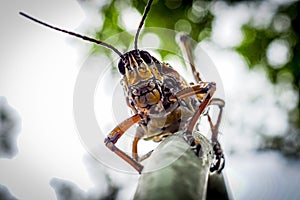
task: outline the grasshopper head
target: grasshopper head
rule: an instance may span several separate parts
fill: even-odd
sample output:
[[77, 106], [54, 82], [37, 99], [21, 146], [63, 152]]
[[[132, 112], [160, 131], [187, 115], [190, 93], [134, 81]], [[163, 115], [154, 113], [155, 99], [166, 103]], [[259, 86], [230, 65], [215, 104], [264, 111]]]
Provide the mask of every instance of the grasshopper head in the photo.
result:
[[125, 91], [134, 104], [139, 108], [149, 108], [153, 105], [158, 104], [162, 97], [161, 91], [162, 79], [163, 79], [158, 70], [157, 67], [159, 64], [155, 58], [150, 55], [147, 51], [139, 50], [133, 50], [124, 54], [120, 60], [118, 66], [120, 73], [124, 75], [123, 80], [123, 84]]

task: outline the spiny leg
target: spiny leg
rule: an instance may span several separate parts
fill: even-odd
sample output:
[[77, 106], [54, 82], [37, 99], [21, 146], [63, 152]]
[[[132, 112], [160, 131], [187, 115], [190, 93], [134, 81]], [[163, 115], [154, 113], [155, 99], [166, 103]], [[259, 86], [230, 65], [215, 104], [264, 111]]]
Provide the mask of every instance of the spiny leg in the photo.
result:
[[107, 137], [104, 141], [105, 145], [112, 151], [128, 163], [140, 173], [142, 172], [143, 166], [135, 160], [129, 156], [124, 152], [115, 146], [115, 144], [122, 135], [133, 125], [141, 121], [141, 117], [137, 114], [127, 119], [122, 122], [109, 133]]
[[[225, 103], [222, 99], [212, 99], [210, 105], [218, 105], [220, 109], [219, 115], [216, 124], [214, 125], [209, 115], [208, 116], [208, 120], [210, 124], [212, 132], [212, 139], [211, 137], [214, 154], [215, 152], [217, 162], [211, 167], [211, 171], [218, 171], [218, 174], [223, 169], [225, 165], [225, 161], [222, 149], [220, 144], [218, 140], [218, 134], [219, 126], [221, 122], [221, 118], [223, 110]], [[191, 52], [190, 40], [189, 36], [186, 34], [182, 34], [180, 37], [180, 41], [182, 42], [183, 46], [183, 50], [186, 54], [188, 58], [192, 71], [194, 78], [196, 82], [201, 82], [202, 80], [200, 76], [200, 74], [196, 69], [194, 62], [192, 51]], [[193, 124], [195, 124], [202, 112], [199, 114], [200, 109], [199, 111], [198, 109], [198, 114], [194, 115], [193, 119], [197, 120], [195, 121], [190, 123], [189, 129], [193, 128]], [[186, 137], [188, 138], [190, 144], [191, 143], [195, 143], [193, 136], [189, 133]], [[203, 99], [198, 95], [197, 95], [200, 101]], [[198, 152], [198, 149], [195, 150]]]
[[180, 41], [182, 44], [182, 51], [185, 52], [186, 55], [189, 61], [190, 66], [196, 83], [198, 83], [202, 81], [201, 76], [200, 78], [200, 73], [196, 70], [192, 53], [191, 49], [190, 40], [189, 36], [187, 34], [183, 33], [180, 36]]
[[223, 152], [220, 144], [218, 140], [219, 128], [221, 121], [223, 112], [223, 108], [225, 105], [225, 104], [224, 100], [217, 98], [215, 98], [211, 100], [210, 105], [214, 105], [218, 106], [219, 110], [218, 116], [215, 124], [213, 123], [211, 118], [209, 114], [207, 114], [208, 120], [211, 128], [212, 134], [211, 141], [212, 139], [212, 144], [215, 156], [215, 160], [216, 160], [212, 165], [210, 169], [211, 172], [217, 171], [219, 173], [221, 172], [225, 165], [225, 160]]
[[214, 93], [216, 89], [216, 84], [213, 82], [199, 82], [201, 83], [186, 88], [180, 91], [175, 95], [177, 99], [180, 99], [188, 97], [193, 95], [204, 94], [206, 94], [205, 95], [200, 104], [198, 108], [190, 120], [186, 128], [185, 135], [184, 137], [190, 146], [194, 149], [197, 156], [199, 156], [201, 148], [199, 142], [197, 142], [192, 134], [194, 127], [198, 120], [201, 115], [210, 102], [211, 98]]
[[[192, 85], [181, 90], [175, 94], [175, 98], [173, 99], [172, 98], [171, 96], [170, 100], [171, 100], [181, 99], [192, 96], [193, 95], [198, 95], [198, 94], [206, 96], [206, 97], [202, 98], [205, 99], [208, 95], [212, 96], [215, 91], [216, 87], [216, 84], [213, 82], [200, 82], [200, 83], [193, 85]], [[202, 99], [201, 101], [203, 101]], [[209, 98], [210, 100], [210, 97]]]
[[213, 98], [210, 103], [209, 105], [211, 106], [214, 105], [218, 106], [219, 110], [218, 116], [215, 124], [213, 124], [212, 120], [209, 114], [207, 115], [209, 123], [211, 128], [212, 134], [212, 139], [211, 137], [212, 142], [217, 141], [218, 139], [219, 127], [222, 119], [223, 109], [225, 105], [225, 104], [224, 100], [217, 98]]
[[[210, 169], [213, 173], [213, 171], [217, 171], [219, 174], [225, 165], [225, 161], [222, 149], [220, 144], [218, 141], [218, 134], [219, 126], [221, 121], [223, 109], [225, 102], [221, 99], [213, 98], [215, 99], [211, 99], [211, 101], [209, 105], [215, 105], [219, 106], [220, 109], [218, 117], [216, 124], [213, 124], [211, 119], [209, 115], [208, 116], [208, 121], [209, 121], [212, 132], [212, 144], [215, 156], [216, 156], [216, 161], [212, 166]], [[199, 83], [199, 82], [203, 81], [202, 80], [200, 76], [200, 73], [196, 70], [192, 53], [190, 43], [190, 39], [188, 35], [183, 33], [180, 37], [180, 41], [182, 42], [182, 49], [186, 54], [189, 61], [190, 65], [195, 81]], [[196, 147], [195, 146], [196, 154], [199, 150], [200, 151], [196, 144], [196, 142], [190, 131], [189, 131], [187, 135], [186, 136], [188, 141], [190, 145], [194, 144]], [[202, 112], [199, 107], [198, 114], [196, 112], [194, 116], [195, 121], [190, 123], [189, 127], [191, 127], [189, 129], [193, 128], [196, 122], [200, 116], [203, 111]], [[197, 94], [197, 96], [201, 103], [202, 99], [201, 96]], [[187, 92], [186, 95], [187, 95], [193, 92]], [[207, 105], [203, 106], [204, 108], [208, 105], [206, 104]], [[198, 117], [195, 116], [197, 115]]]
[[199, 157], [201, 150], [201, 146], [197, 141], [192, 134], [193, 129], [199, 118], [207, 106], [213, 105], [217, 105], [220, 109], [217, 120], [215, 124], [213, 124], [212, 120], [209, 114], [207, 114], [208, 119], [212, 132], [212, 137], [211, 137], [214, 154], [215, 154], [216, 162], [213, 163], [210, 169], [211, 172], [217, 171], [219, 174], [225, 166], [225, 160], [221, 146], [218, 140], [219, 127], [221, 122], [223, 110], [225, 103], [222, 99], [215, 98], [211, 98], [215, 90], [215, 83], [209, 83], [202, 82], [202, 83], [189, 87], [177, 93], [177, 97], [178, 99], [194, 95], [205, 93], [205, 98], [201, 99], [201, 103], [199, 107], [196, 111], [189, 123], [186, 130], [185, 138], [188, 143]]

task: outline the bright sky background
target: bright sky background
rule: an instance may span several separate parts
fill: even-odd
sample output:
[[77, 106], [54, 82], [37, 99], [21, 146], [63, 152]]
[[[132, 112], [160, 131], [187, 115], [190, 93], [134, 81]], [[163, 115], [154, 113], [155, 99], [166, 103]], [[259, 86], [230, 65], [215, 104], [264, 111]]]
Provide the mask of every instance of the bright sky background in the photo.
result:
[[[18, 146], [19, 152], [14, 159], [0, 159], [0, 184], [7, 186], [11, 193], [21, 199], [55, 199], [55, 192], [48, 183], [54, 177], [72, 181], [84, 190], [88, 190], [95, 184], [92, 180], [82, 159], [86, 152], [78, 136], [73, 114], [73, 95], [74, 87], [79, 70], [85, 61], [85, 57], [77, 46], [81, 41], [74, 40], [67, 36], [45, 28], [31, 22], [19, 16], [18, 12], [23, 11], [48, 22], [70, 30], [78, 30], [79, 25], [86, 19], [85, 13], [77, 2], [72, 0], [58, 1], [46, 1], [30, 0], [26, 1], [8, 1], [0, 6], [0, 19], [1, 29], [0, 46], [1, 50], [0, 59], [0, 95], [6, 97], [8, 102], [18, 111], [22, 120], [22, 129], [18, 139]], [[214, 11], [221, 11], [215, 24], [217, 30], [213, 34], [213, 39], [218, 45], [207, 42], [200, 44], [198, 48], [204, 49], [213, 61], [221, 75], [226, 97], [229, 102], [227, 106], [227, 121], [240, 121], [243, 125], [229, 126], [224, 126], [224, 134], [222, 138], [228, 151], [233, 147], [238, 147], [243, 152], [250, 149], [258, 142], [251, 131], [256, 130], [258, 125], [257, 121], [266, 120], [264, 128], [272, 135], [281, 134], [287, 127], [287, 116], [276, 105], [272, 91], [273, 87], [262, 71], [249, 72], [243, 60], [235, 53], [221, 48], [241, 42], [242, 36], [238, 29], [239, 24], [249, 19], [251, 14], [246, 12], [247, 8], [242, 7], [230, 10], [220, 4]], [[248, 172], [253, 171], [251, 166], [240, 162], [241, 160], [249, 162], [256, 159], [263, 164], [266, 157], [257, 157], [247, 154], [242, 157], [229, 158], [229, 163], [226, 169], [228, 173], [228, 178], [236, 197], [244, 197], [257, 180], [253, 177], [268, 172], [272, 177], [271, 167], [275, 172], [287, 164], [275, 156], [261, 166], [262, 170], [254, 175]], [[255, 105], [250, 105], [249, 97], [263, 99]], [[96, 25], [97, 20], [93, 22], [86, 22], [85, 27], [92, 27]], [[256, 187], [257, 191], [264, 192], [265, 187]], [[243, 139], [237, 136], [238, 132], [243, 132]], [[289, 100], [293, 98], [293, 94], [286, 94]], [[240, 12], [240, 18], [233, 17]], [[278, 168], [272, 168], [274, 162]], [[293, 173], [292, 168], [290, 177], [294, 177]], [[96, 13], [91, 12], [89, 18]], [[262, 109], [266, 112], [256, 112]], [[285, 184], [285, 179], [280, 183]], [[290, 192], [294, 192], [292, 186]], [[123, 181], [125, 186], [127, 181]], [[243, 115], [239, 113], [248, 113]]]
[[82, 161], [82, 157], [85, 151], [78, 137], [74, 123], [72, 109], [73, 90], [75, 79], [81, 63], [78, 56], [78, 51], [72, 46], [72, 40], [68, 39], [65, 35], [54, 32], [32, 23], [20, 16], [18, 12], [23, 11], [61, 26], [72, 30], [76, 29], [85, 17], [83, 12], [78, 3], [72, 0], [62, 1], [7, 1], [0, 6], [1, 39], [0, 95], [6, 97], [8, 102], [17, 110], [22, 120], [22, 129], [18, 139], [18, 146], [19, 152], [13, 160], [0, 159], [1, 170], [0, 175], [0, 183], [7, 186], [10, 191], [17, 197], [21, 199], [55, 199], [54, 190], [50, 187], [49, 182], [52, 177], [56, 177], [73, 181], [84, 189], [91, 187], [92, 183], [88, 176], [86, 169]]

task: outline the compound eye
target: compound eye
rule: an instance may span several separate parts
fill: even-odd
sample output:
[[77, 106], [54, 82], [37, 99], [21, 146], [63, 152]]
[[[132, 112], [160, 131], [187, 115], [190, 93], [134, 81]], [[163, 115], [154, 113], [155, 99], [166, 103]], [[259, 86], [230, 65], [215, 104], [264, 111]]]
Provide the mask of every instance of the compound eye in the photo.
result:
[[148, 52], [144, 51], [140, 51], [140, 55], [142, 59], [143, 59], [145, 63], [151, 63], [152, 62], [152, 58], [150, 54]]
[[118, 68], [120, 73], [123, 75], [125, 74], [125, 64], [121, 59], [118, 64]]

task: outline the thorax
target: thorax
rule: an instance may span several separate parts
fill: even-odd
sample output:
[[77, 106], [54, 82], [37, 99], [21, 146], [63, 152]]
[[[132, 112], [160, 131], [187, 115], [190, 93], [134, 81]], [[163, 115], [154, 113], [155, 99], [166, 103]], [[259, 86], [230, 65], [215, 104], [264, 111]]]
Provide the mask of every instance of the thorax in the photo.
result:
[[[145, 138], [152, 139], [155, 141], [159, 141], [164, 135], [168, 135], [178, 131], [184, 127], [190, 117], [192, 117], [199, 103], [198, 99], [194, 96], [185, 98], [180, 100], [176, 100], [176, 93], [187, 87], [186, 81], [170, 66], [164, 63], [161, 63], [155, 59], [153, 64], [148, 67], [148, 79], [145, 73], [145, 69], [135, 68], [131, 75], [129, 73], [121, 80], [129, 107], [131, 108], [133, 112], [141, 115], [143, 119], [139, 126], [141, 126], [144, 132]], [[136, 77], [144, 77], [138, 79]]]

